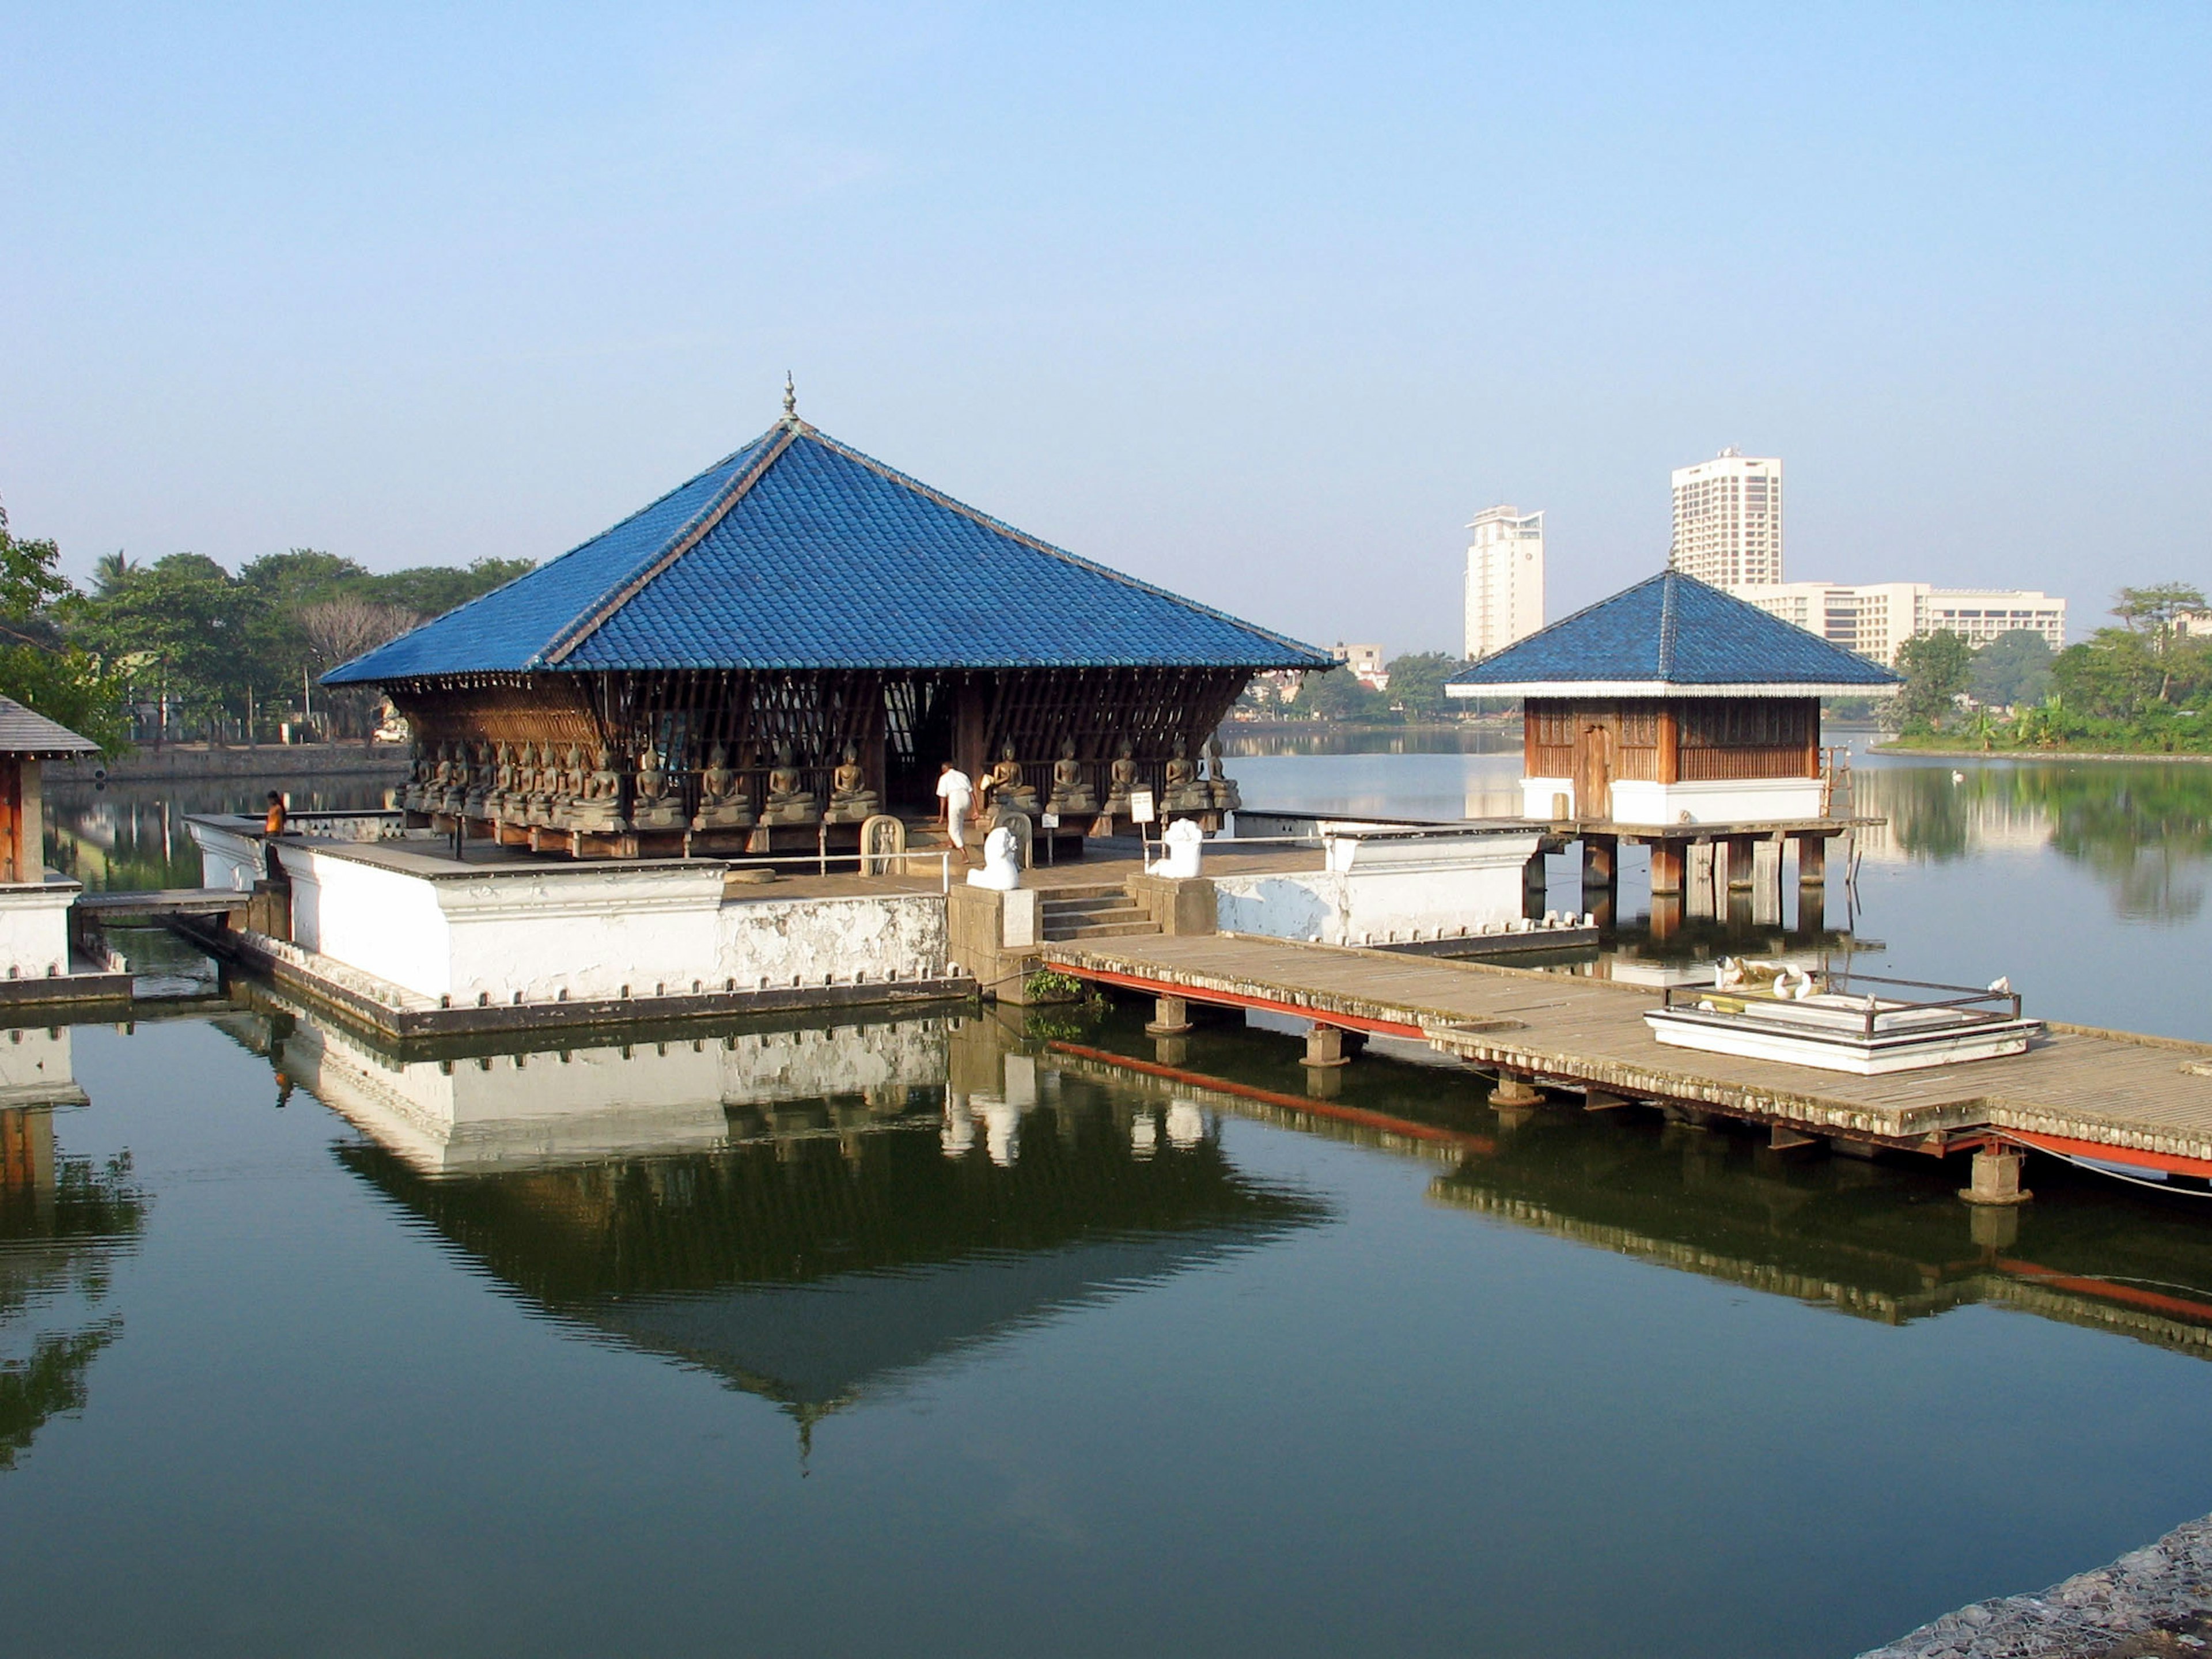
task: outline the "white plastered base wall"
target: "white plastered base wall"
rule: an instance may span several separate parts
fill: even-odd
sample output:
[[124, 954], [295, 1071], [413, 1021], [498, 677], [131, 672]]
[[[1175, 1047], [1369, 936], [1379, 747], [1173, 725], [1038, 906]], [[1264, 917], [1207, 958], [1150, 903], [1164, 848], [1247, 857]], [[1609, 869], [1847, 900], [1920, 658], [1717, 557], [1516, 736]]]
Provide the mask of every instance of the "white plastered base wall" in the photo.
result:
[[0, 885], [0, 978], [40, 978], [67, 974], [70, 970], [68, 912], [82, 889], [82, 884], [49, 871], [44, 882]]
[[1522, 915], [1524, 870], [1540, 842], [1533, 832], [1396, 839], [1333, 839], [1326, 843], [1326, 869], [1309, 873], [1216, 877], [1217, 925], [1222, 931], [1347, 945], [1384, 944], [1498, 931]]
[[[1615, 779], [1611, 785], [1611, 823], [1646, 825], [1780, 822], [1820, 817], [1825, 787], [1818, 777], [1662, 783]], [[1552, 777], [1525, 777], [1521, 781], [1524, 817], [1546, 822], [1577, 816], [1573, 780]], [[1563, 796], [1566, 808], [1564, 815], [1554, 811]]]

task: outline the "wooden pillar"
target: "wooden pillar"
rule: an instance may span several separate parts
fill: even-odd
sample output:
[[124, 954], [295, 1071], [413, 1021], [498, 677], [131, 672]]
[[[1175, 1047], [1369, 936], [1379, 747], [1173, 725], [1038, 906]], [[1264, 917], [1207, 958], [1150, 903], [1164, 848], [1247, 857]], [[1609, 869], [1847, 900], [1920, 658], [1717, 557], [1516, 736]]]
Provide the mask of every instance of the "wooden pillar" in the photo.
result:
[[11, 883], [36, 880], [40, 872], [30, 866], [24, 855], [24, 814], [22, 811], [22, 775], [25, 766], [33, 764], [18, 755], [0, 756], [0, 880]]
[[1823, 836], [1806, 836], [1797, 838], [1799, 881], [1801, 884], [1822, 884], [1825, 881], [1826, 837]]
[[1725, 838], [1726, 859], [1726, 884], [1730, 892], [1750, 890], [1753, 884], [1753, 872], [1757, 837], [1747, 836], [1732, 836]]
[[1611, 892], [1617, 880], [1617, 836], [1585, 835], [1582, 837], [1583, 854], [1583, 884], [1585, 890], [1596, 889]]
[[988, 714], [986, 689], [972, 676], [963, 676], [956, 691], [953, 756], [956, 767], [978, 786], [988, 766], [986, 750], [988, 734], [985, 728]]
[[1675, 708], [1672, 705], [1662, 703], [1657, 714], [1658, 750], [1657, 763], [1658, 775], [1657, 781], [1662, 785], [1671, 785], [1679, 781], [1679, 730]]
[[1686, 843], [1679, 839], [1654, 841], [1650, 845], [1650, 890], [1654, 897], [1679, 897], [1685, 889]]

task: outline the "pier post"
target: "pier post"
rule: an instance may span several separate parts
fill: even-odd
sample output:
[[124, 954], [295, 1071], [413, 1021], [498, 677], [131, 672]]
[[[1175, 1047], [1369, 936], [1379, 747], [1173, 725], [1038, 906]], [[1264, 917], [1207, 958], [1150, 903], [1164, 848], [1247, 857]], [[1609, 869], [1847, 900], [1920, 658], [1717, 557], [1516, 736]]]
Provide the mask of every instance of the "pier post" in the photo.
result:
[[1586, 892], [1594, 889], [1612, 892], [1617, 879], [1617, 838], [1610, 836], [1585, 835], [1583, 838], [1583, 885]]
[[1186, 1000], [1181, 997], [1163, 995], [1157, 998], [1154, 1019], [1145, 1027], [1146, 1034], [1157, 1037], [1177, 1036], [1186, 1034], [1192, 1029]]
[[1491, 1093], [1490, 1103], [1493, 1107], [1516, 1109], [1534, 1107], [1542, 1103], [1545, 1097], [1540, 1091], [1534, 1087], [1527, 1079], [1502, 1070]]
[[1524, 869], [1524, 918], [1537, 919], [1542, 917], [1547, 907], [1548, 893], [1547, 855], [1540, 848], [1528, 859]]
[[1797, 838], [1799, 883], [1801, 886], [1825, 884], [1826, 837], [1823, 836], [1804, 836]]
[[1655, 840], [1650, 846], [1651, 890], [1653, 897], [1679, 897], [1684, 890], [1686, 843], [1678, 839]]
[[2008, 1147], [1986, 1149], [1973, 1154], [1971, 1186], [1959, 1190], [1959, 1197], [1971, 1204], [1987, 1206], [2015, 1206], [2028, 1201], [2033, 1194], [2021, 1186], [2021, 1172], [2025, 1161], [2025, 1154]]
[[1747, 836], [1732, 836], [1725, 838], [1726, 884], [1729, 892], [1749, 891], [1753, 885], [1757, 838]]
[[1715, 873], [1717, 848], [1711, 842], [1692, 842], [1686, 851], [1686, 912], [1691, 918], [1711, 918], [1716, 914]]
[[1306, 1038], [1306, 1052], [1301, 1063], [1309, 1068], [1330, 1069], [1345, 1066], [1350, 1060], [1344, 1051], [1345, 1031], [1340, 1028], [1316, 1023], [1309, 1029]]

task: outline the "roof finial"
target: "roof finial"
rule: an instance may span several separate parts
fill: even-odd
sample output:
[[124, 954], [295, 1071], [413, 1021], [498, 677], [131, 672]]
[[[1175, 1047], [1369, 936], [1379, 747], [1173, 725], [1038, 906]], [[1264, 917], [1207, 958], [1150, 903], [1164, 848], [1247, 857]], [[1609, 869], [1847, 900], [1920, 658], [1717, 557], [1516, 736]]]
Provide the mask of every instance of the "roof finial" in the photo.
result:
[[787, 419], [796, 419], [795, 398], [795, 387], [791, 372], [787, 370], [786, 386], [784, 389], [783, 402], [784, 413]]

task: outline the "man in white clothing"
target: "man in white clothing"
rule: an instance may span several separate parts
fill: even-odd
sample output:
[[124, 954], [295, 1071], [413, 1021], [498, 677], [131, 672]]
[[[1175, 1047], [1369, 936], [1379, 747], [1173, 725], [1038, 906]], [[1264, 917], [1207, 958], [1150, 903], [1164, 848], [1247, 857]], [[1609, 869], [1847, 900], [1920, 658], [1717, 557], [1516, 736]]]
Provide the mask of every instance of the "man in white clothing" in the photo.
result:
[[940, 800], [940, 827], [945, 829], [952, 844], [964, 856], [964, 823], [973, 799], [973, 784], [969, 777], [948, 760], [942, 763], [936, 792]]

